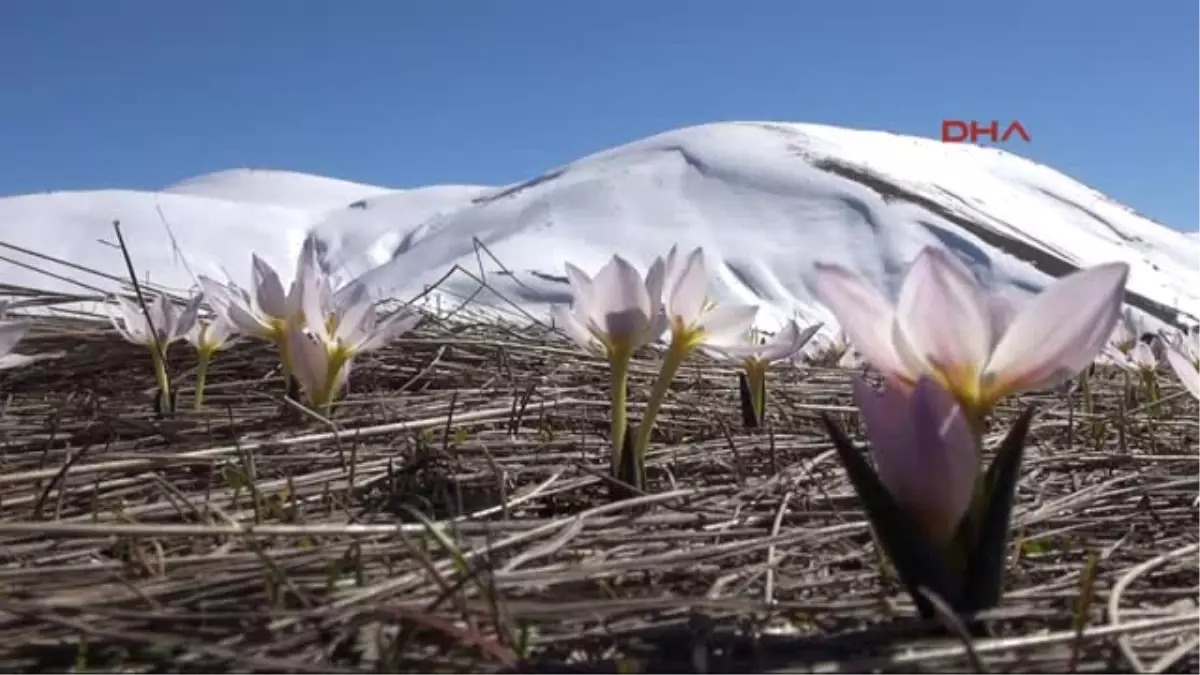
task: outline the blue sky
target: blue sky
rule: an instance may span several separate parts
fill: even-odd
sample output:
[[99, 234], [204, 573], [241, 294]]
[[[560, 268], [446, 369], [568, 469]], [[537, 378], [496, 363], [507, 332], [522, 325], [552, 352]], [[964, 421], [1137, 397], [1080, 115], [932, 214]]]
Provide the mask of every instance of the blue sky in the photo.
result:
[[1019, 0], [1003, 3], [912, 0], [609, 0], [591, 3], [562, 0], [208, 0], [192, 3], [151, 0], [2, 0], [0, 12], [0, 195], [70, 188], [163, 186], [189, 176], [236, 166], [283, 168], [400, 187], [445, 182], [499, 184], [522, 180], [588, 153], [680, 126], [732, 118], [810, 121], [937, 137], [942, 118], [1020, 120], [1034, 139], [1003, 146], [1061, 170], [1172, 226], [1195, 230], [1198, 222], [1198, 3], [1185, 1]]

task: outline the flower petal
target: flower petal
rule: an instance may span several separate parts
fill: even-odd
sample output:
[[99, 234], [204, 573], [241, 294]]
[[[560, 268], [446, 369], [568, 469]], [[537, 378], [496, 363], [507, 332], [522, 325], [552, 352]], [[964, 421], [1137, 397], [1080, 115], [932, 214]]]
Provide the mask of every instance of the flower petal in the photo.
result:
[[1169, 347], [1166, 352], [1166, 359], [1187, 391], [1195, 398], [1200, 400], [1200, 372], [1190, 360], [1182, 352]]
[[[896, 304], [896, 324], [913, 355], [949, 379], [969, 379], [971, 388], [988, 358], [994, 341], [991, 324], [991, 308], [986, 294], [964, 264], [951, 262], [952, 254], [928, 246], [921, 251], [906, 274]], [[907, 350], [895, 345], [903, 357]], [[910, 369], [917, 364], [909, 362]]]
[[908, 370], [901, 364], [892, 344], [892, 325], [895, 311], [890, 302], [861, 276], [841, 266], [823, 263], [815, 263], [816, 276], [813, 287], [814, 294], [834, 315], [848, 339], [865, 359], [881, 371], [888, 374], [903, 374]]
[[255, 297], [259, 310], [272, 317], [283, 318], [287, 315], [287, 300], [280, 277], [270, 265], [255, 254], [252, 254], [252, 278]]
[[1054, 282], [1025, 305], [997, 345], [986, 367], [984, 382], [993, 400], [1023, 389], [1049, 388], [1077, 374], [1092, 362], [1109, 338], [1120, 315], [1129, 266], [1124, 263], [1108, 263], [1075, 272]]
[[687, 327], [699, 322], [704, 307], [709, 279], [702, 248], [697, 248], [689, 254], [667, 288], [667, 309], [671, 319], [681, 321]]
[[636, 269], [627, 261], [619, 256], [614, 256], [608, 264], [602, 268], [593, 281], [594, 304], [590, 309], [588, 318], [615, 342], [624, 341], [636, 347], [650, 327], [651, 317], [651, 301], [644, 281]]
[[311, 398], [324, 387], [329, 364], [329, 356], [324, 346], [298, 329], [293, 327], [290, 331], [287, 343], [291, 363], [292, 373], [309, 399], [309, 403], [317, 403]]
[[576, 312], [564, 306], [557, 305], [551, 307], [550, 312], [555, 324], [562, 329], [575, 343], [588, 352], [597, 356], [603, 356], [603, 350], [586, 326], [579, 320]]
[[417, 326], [424, 317], [420, 313], [402, 308], [385, 319], [359, 344], [357, 351], [362, 352], [370, 351], [386, 345], [394, 339], [408, 332]]
[[712, 344], [733, 344], [742, 340], [751, 327], [759, 309], [757, 305], [718, 305], [702, 315], [701, 324], [705, 333], [705, 342]]

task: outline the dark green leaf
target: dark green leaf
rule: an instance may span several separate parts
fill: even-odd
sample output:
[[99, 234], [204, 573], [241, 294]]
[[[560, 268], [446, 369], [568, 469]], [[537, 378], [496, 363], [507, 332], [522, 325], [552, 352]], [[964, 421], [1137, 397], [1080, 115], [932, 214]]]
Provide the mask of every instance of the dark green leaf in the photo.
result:
[[876, 537], [890, 559], [922, 616], [931, 619], [936, 612], [920, 589], [924, 586], [956, 608], [961, 595], [961, 579], [951, 569], [935, 546], [926, 539], [918, 527], [895, 502], [874, 471], [839, 426], [823, 413], [821, 419], [872, 526]]
[[747, 375], [743, 372], [739, 372], [738, 375], [740, 406], [743, 423], [743, 426], [748, 429], [754, 429], [759, 427], [759, 420], [753, 405], [753, 399], [751, 395], [749, 381]]
[[986, 474], [984, 483], [986, 497], [977, 523], [976, 538], [968, 550], [965, 590], [961, 611], [972, 613], [996, 607], [1001, 600], [1006, 562], [1006, 547], [1010, 526], [1012, 506], [1019, 477], [1026, 437], [1035, 409], [1031, 407], [1024, 411], [1010, 430]]
[[614, 501], [618, 501], [640, 495], [645, 491], [645, 473], [644, 460], [633, 449], [633, 435], [627, 422], [623, 442], [623, 446], [615, 479], [621, 483], [610, 483], [610, 496]]

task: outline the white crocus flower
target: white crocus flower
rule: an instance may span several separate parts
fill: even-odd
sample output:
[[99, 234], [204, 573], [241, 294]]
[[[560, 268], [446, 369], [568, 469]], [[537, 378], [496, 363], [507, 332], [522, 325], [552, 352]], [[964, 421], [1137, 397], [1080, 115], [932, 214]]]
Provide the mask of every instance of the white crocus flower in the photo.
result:
[[[352, 300], [340, 305], [341, 312], [329, 310], [338, 303], [330, 303], [327, 288], [322, 288], [318, 279], [308, 279], [302, 295], [302, 304], [306, 325], [312, 337], [310, 342], [323, 350], [325, 354], [318, 356], [315, 349], [307, 342], [292, 352], [294, 356], [306, 359], [305, 364], [293, 363], [311, 404], [328, 407], [347, 378], [345, 374], [356, 355], [380, 348], [415, 327], [422, 319], [421, 314], [405, 309], [399, 310], [381, 322], [377, 320], [373, 301], [365, 292], [352, 290], [343, 296]], [[300, 369], [305, 371], [301, 378]]]
[[206, 298], [215, 311], [227, 320], [237, 332], [271, 341], [279, 349], [285, 381], [289, 380], [291, 375], [290, 351], [287, 347], [287, 340], [294, 328], [304, 326], [302, 299], [304, 286], [310, 278], [324, 290], [327, 284], [318, 265], [312, 238], [307, 238], [302, 247], [296, 263], [296, 275], [286, 294], [279, 275], [272, 266], [256, 254], [252, 254], [252, 295], [232, 283], [224, 284], [204, 276], [198, 277]]
[[730, 360], [740, 361], [745, 371], [750, 391], [751, 402], [757, 420], [762, 420], [765, 409], [766, 377], [767, 370], [772, 363], [792, 357], [804, 347], [823, 325], [819, 322], [801, 330], [794, 320], [790, 320], [768, 340], [764, 340], [758, 331], [752, 330], [737, 342], [712, 346], [717, 355]]
[[643, 418], [638, 428], [633, 448], [639, 459], [639, 467], [648, 447], [651, 431], [669, 387], [683, 361], [696, 347], [710, 343], [730, 342], [749, 329], [759, 308], [751, 305], [719, 305], [708, 297], [709, 276], [703, 250], [697, 247], [684, 258], [678, 257], [677, 247], [672, 247], [665, 260], [664, 310], [671, 336], [669, 348], [651, 392]]
[[1129, 265], [1107, 262], [1060, 278], [1020, 306], [996, 298], [955, 255], [941, 249], [929, 247], [922, 250], [908, 269], [896, 301], [888, 299], [859, 274], [834, 264], [817, 263], [814, 293], [831, 310], [862, 356], [884, 375], [912, 386], [923, 375], [930, 375], [958, 398], [976, 426], [999, 399], [1021, 390], [1055, 387], [1088, 366], [1109, 339], [1120, 312]]
[[662, 295], [666, 263], [661, 258], [655, 259], [645, 278], [625, 259], [615, 255], [593, 278], [569, 263], [565, 266], [574, 301], [571, 310], [561, 306], [552, 307], [551, 313], [555, 320], [575, 342], [590, 353], [607, 359], [611, 367], [611, 410], [612, 467], [614, 474], [618, 473], [625, 442], [628, 368], [633, 354], [637, 349], [657, 339], [666, 328], [667, 320], [663, 307]]
[[327, 412], [332, 399], [341, 389], [348, 379], [352, 366], [352, 357], [337, 364], [333, 363], [330, 352], [316, 336], [305, 333], [293, 326], [286, 342], [290, 359], [294, 366], [294, 375], [302, 390], [309, 406], [316, 410]]
[[1177, 333], [1171, 337], [1164, 339], [1165, 347], [1165, 357], [1168, 363], [1188, 392], [1200, 401], [1200, 334], [1194, 328], [1184, 333]]
[[191, 330], [197, 320], [200, 296], [193, 297], [181, 311], [166, 295], [159, 294], [153, 301], [146, 303], [145, 312], [140, 305], [122, 296], [116, 296], [116, 311], [109, 305], [109, 317], [113, 326], [124, 339], [131, 343], [145, 346], [150, 352], [154, 365], [156, 379], [164, 404], [170, 401], [170, 383], [166, 368], [165, 358], [169, 345], [182, 337]]
[[721, 343], [730, 341], [749, 330], [759, 308], [754, 305], [720, 305], [710, 300], [707, 294], [709, 281], [709, 275], [703, 250], [699, 248], [694, 249], [686, 258], [680, 259], [677, 254], [677, 249], [673, 247], [666, 258], [666, 263], [664, 303], [673, 345], [686, 351], [708, 342]]
[[196, 410], [202, 409], [208, 368], [214, 353], [227, 347], [234, 335], [234, 331], [227, 318], [218, 315], [215, 319], [198, 319], [192, 329], [185, 334], [184, 339], [193, 346], [197, 354], [197, 363], [194, 405]]

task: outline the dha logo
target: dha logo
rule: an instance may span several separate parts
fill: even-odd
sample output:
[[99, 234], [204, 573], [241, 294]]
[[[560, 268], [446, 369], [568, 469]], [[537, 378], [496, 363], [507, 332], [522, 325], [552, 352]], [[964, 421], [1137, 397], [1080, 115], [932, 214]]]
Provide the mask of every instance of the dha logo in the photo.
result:
[[989, 137], [992, 143], [1006, 143], [1014, 134], [1018, 135], [1027, 143], [1031, 141], [1031, 136], [1019, 121], [1012, 121], [1000, 134], [1000, 123], [994, 119], [986, 126], [981, 126], [978, 120], [958, 120], [948, 119], [942, 121], [941, 130], [941, 142], [952, 143], [968, 142], [977, 143], [980, 136]]

